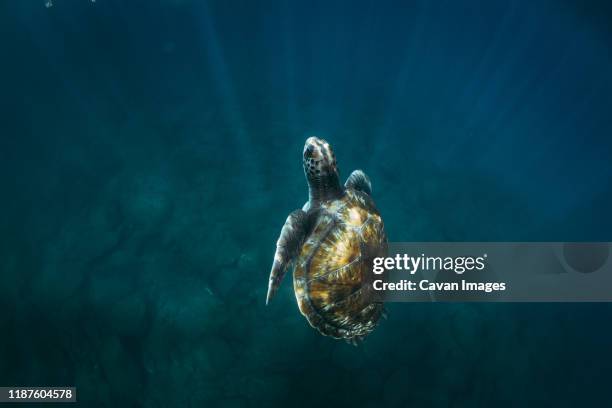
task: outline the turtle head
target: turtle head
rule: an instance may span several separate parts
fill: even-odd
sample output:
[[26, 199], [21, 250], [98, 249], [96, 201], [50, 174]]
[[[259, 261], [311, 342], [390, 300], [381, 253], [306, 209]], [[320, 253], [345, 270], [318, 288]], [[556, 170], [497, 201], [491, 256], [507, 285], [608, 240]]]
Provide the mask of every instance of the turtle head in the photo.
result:
[[338, 174], [335, 156], [331, 147], [327, 141], [313, 136], [306, 140], [303, 152], [303, 161], [305, 173], [308, 179], [324, 177], [331, 174]]
[[310, 193], [310, 198], [316, 200], [332, 199], [342, 194], [342, 189], [339, 182], [339, 175], [335, 156], [331, 147], [327, 141], [313, 136], [308, 138], [305, 143], [303, 153], [303, 162], [304, 172], [308, 182]]

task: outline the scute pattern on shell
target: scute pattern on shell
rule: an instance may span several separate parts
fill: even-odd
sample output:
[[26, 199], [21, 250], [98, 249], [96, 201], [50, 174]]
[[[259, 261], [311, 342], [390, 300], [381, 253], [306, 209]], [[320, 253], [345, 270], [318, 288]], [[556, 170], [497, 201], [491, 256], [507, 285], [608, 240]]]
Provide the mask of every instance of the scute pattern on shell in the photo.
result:
[[348, 188], [341, 199], [322, 204], [318, 220], [311, 234], [303, 245], [295, 265], [294, 276], [294, 288], [299, 308], [310, 324], [323, 334], [337, 338], [351, 339], [357, 337], [363, 337], [374, 329], [383, 311], [383, 304], [373, 300], [370, 288], [366, 281], [371, 272], [367, 258], [371, 256], [386, 256], [387, 241], [382, 220], [371, 198], [365, 194]]

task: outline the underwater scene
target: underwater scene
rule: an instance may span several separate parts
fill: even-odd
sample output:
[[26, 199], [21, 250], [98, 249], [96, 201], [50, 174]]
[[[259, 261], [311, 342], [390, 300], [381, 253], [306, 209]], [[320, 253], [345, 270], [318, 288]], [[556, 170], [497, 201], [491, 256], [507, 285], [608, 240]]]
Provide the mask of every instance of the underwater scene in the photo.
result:
[[612, 241], [612, 4], [595, 0], [487, 1], [93, 0], [3, 0], [0, 4], [2, 115], [0, 146], [0, 278], [0, 386], [75, 386], [79, 405], [95, 407], [430, 407], [609, 406], [612, 356], [612, 305], [601, 303], [388, 303], [388, 316], [358, 347], [318, 334], [299, 313], [289, 271], [269, 305], [265, 303], [276, 243], [286, 217], [309, 199], [302, 163], [304, 143], [310, 135], [326, 139], [333, 147], [342, 184], [355, 168], [366, 172], [390, 242], [439, 241]]

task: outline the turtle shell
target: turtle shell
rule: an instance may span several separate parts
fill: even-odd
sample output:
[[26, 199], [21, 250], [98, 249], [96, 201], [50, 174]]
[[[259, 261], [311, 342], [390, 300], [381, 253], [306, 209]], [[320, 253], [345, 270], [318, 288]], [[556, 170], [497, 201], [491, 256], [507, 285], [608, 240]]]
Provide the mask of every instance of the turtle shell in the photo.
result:
[[310, 324], [324, 335], [345, 339], [362, 338], [374, 329], [383, 312], [383, 304], [376, 300], [371, 288], [371, 259], [376, 256], [386, 256], [387, 242], [383, 222], [371, 198], [366, 194], [348, 188], [342, 198], [321, 204], [320, 213], [311, 233], [306, 240], [295, 263], [294, 276], [294, 288], [299, 308]]

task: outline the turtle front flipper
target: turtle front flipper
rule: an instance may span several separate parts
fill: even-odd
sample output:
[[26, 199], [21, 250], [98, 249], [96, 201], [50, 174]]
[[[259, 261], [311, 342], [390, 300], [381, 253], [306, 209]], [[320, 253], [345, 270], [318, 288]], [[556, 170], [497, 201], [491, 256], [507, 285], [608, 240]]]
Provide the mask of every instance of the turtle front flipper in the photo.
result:
[[308, 214], [302, 210], [294, 210], [288, 217], [282, 229], [276, 245], [276, 250], [273, 263], [270, 274], [269, 283], [266, 300], [266, 306], [276, 293], [284, 276], [298, 253], [301, 246], [304, 241], [307, 234], [308, 224]]
[[370, 180], [368, 176], [361, 170], [354, 170], [348, 178], [345, 183], [345, 188], [351, 188], [365, 193], [371, 196], [372, 189]]

